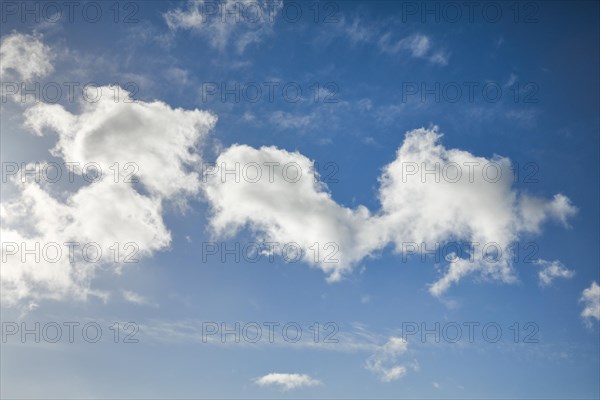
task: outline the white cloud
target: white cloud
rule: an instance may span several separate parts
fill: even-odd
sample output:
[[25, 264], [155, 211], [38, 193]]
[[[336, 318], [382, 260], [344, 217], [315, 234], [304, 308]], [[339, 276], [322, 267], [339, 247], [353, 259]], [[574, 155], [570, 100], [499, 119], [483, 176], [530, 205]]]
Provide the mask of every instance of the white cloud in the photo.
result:
[[[119, 162], [121, 178], [125, 179], [132, 171], [151, 194], [168, 198], [181, 194], [192, 194], [198, 192], [200, 183], [198, 173], [186, 170], [190, 166], [198, 165], [201, 160], [196, 148], [216, 123], [217, 118], [206, 111], [175, 109], [160, 101], [146, 102], [130, 100], [128, 92], [122, 89], [118, 92], [112, 87], [99, 87], [97, 91], [92, 88], [88, 89], [87, 99], [100, 98], [96, 103], [82, 101], [82, 111], [77, 115], [69, 113], [60, 105], [38, 104], [25, 111], [26, 125], [41, 136], [47, 127], [59, 134], [58, 141], [51, 153], [69, 162], [78, 162], [83, 164], [96, 161], [107, 174], [115, 162]], [[136, 164], [126, 168], [125, 163]]]
[[[62, 257], [56, 262], [50, 262], [46, 256], [37, 262], [31, 256], [22, 263], [21, 252], [11, 256], [12, 250], [2, 247], [2, 257], [8, 257], [2, 272], [2, 302], [9, 307], [27, 299], [62, 299], [68, 297], [83, 299], [90, 295], [96, 295], [106, 300], [108, 294], [91, 289], [91, 282], [100, 267], [115, 266], [114, 242], [118, 243], [120, 254], [116, 260], [117, 269], [124, 267], [123, 257], [134, 254], [134, 260], [169, 247], [171, 236], [162, 219], [163, 201], [185, 201], [186, 196], [197, 193], [200, 184], [198, 173], [189, 170], [201, 161], [195, 148], [216, 122], [214, 115], [197, 110], [174, 109], [161, 102], [123, 102], [123, 97], [118, 101], [110, 95], [117, 93], [103, 86], [103, 94], [97, 103], [83, 103], [79, 114], [72, 114], [58, 105], [38, 104], [25, 111], [26, 124], [38, 134], [43, 134], [48, 128], [58, 134], [58, 141], [52, 152], [66, 162], [85, 163], [96, 162], [104, 172], [99, 180], [56, 198], [43, 186], [33, 181], [12, 180], [19, 191], [19, 197], [2, 203], [2, 223], [1, 230], [3, 242], [26, 243], [30, 250], [38, 243], [42, 247], [50, 243], [58, 243], [62, 249]], [[102, 257], [96, 263], [82, 260], [80, 247], [75, 250], [76, 257], [71, 263], [64, 242], [96, 243], [102, 251]], [[144, 190], [143, 194], [137, 190], [134, 184], [123, 182], [131, 170], [123, 168], [127, 162], [135, 163], [138, 169], [135, 174]], [[117, 178], [110, 168], [116, 162], [120, 162]], [[75, 173], [81, 174], [81, 167]]]
[[0, 70], [0, 75], [3, 81], [14, 79], [29, 81], [34, 78], [40, 78], [45, 76], [53, 71], [53, 66], [51, 63], [53, 56], [51, 49], [43, 43], [38, 36], [29, 35], [17, 33], [13, 33], [3, 38], [0, 45], [0, 59], [2, 59]]
[[[215, 164], [232, 170], [237, 163], [241, 168], [255, 162], [261, 167], [262, 175], [257, 183], [243, 178], [237, 182], [230, 176], [225, 178], [219, 172], [206, 176], [205, 196], [209, 200], [212, 210], [210, 225], [217, 234], [230, 236], [247, 226], [262, 240], [284, 244], [297, 243], [303, 250], [302, 260], [321, 269], [328, 274], [330, 280], [339, 280], [344, 273], [349, 273], [353, 265], [376, 247], [377, 233], [369, 227], [373, 225], [367, 208], [361, 207], [354, 210], [340, 206], [333, 200], [323, 184], [316, 182], [312, 162], [298, 152], [289, 152], [272, 147], [253, 148], [245, 145], [234, 145], [222, 152]], [[320, 252], [317, 257], [311, 248], [317, 242]]]
[[414, 362], [406, 364], [399, 364], [398, 360], [400, 356], [407, 352], [408, 346], [408, 342], [402, 338], [396, 337], [390, 337], [388, 341], [383, 345], [370, 357], [366, 360], [366, 368], [371, 371], [377, 374], [379, 378], [382, 382], [390, 382], [398, 379], [402, 377], [407, 373], [408, 369], [417, 369], [417, 364]]
[[290, 373], [270, 373], [257, 379], [256, 378], [255, 383], [260, 386], [276, 386], [285, 391], [306, 387], [321, 385], [322, 383], [306, 374]]
[[227, 0], [220, 2], [197, 0], [188, 2], [185, 8], [176, 8], [168, 11], [163, 15], [168, 26], [173, 31], [181, 29], [191, 30], [209, 39], [209, 45], [222, 51], [227, 47], [229, 43], [233, 42], [238, 52], [242, 53], [249, 44], [260, 42], [273, 33], [273, 26], [277, 16], [283, 5], [283, 1], [241, 0]]
[[141, 305], [155, 305], [151, 302], [145, 297], [139, 294], [132, 291], [129, 291], [125, 290], [123, 291], [122, 292], [123, 298], [127, 301], [134, 304]]
[[[452, 240], [463, 240], [481, 245], [474, 252], [473, 259], [459, 258], [451, 262], [445, 275], [430, 287], [430, 293], [440, 295], [465, 276], [478, 271], [485, 277], [510, 282], [515, 280], [512, 268], [510, 244], [518, 240], [522, 232], [539, 232], [542, 222], [549, 218], [564, 221], [576, 211], [566, 197], [559, 195], [550, 201], [521, 195], [512, 189], [513, 177], [510, 159], [496, 156], [490, 159], [475, 156], [468, 152], [456, 149], [447, 149], [439, 143], [441, 136], [435, 128], [429, 130], [421, 128], [408, 133], [403, 144], [397, 152], [397, 159], [384, 169], [380, 194], [384, 216], [384, 227], [391, 241], [395, 242], [397, 251], [401, 253], [403, 242], [425, 243], [427, 249], [433, 249], [436, 243], [443, 243]], [[493, 243], [502, 251], [498, 257], [486, 257], [482, 250], [484, 245]], [[449, 171], [436, 182], [434, 175], [423, 176], [422, 171], [435, 170]], [[525, 200], [539, 204], [535, 217], [531, 217], [532, 208], [522, 206]], [[419, 167], [419, 173], [413, 176], [406, 176], [410, 165]], [[461, 167], [462, 174], [458, 175], [457, 165]], [[472, 172], [467, 168], [473, 166]], [[451, 165], [453, 173], [449, 173]]]
[[166, 76], [169, 80], [169, 83], [173, 83], [179, 86], [188, 86], [190, 79], [190, 75], [188, 70], [175, 67], [169, 67], [166, 71]]
[[600, 320], [600, 286], [596, 282], [592, 282], [589, 288], [587, 288], [583, 291], [581, 296], [580, 301], [584, 303], [584, 309], [581, 314], [581, 316], [589, 320], [593, 319]]
[[350, 25], [346, 20], [347, 19], [342, 18], [339, 23], [339, 26], [342, 30], [354, 44], [358, 43], [367, 42], [371, 40], [374, 34], [370, 28], [366, 26], [357, 18], [353, 20]]
[[417, 58], [426, 59], [435, 64], [447, 65], [448, 61], [448, 56], [443, 50], [432, 50], [432, 45], [431, 40], [428, 36], [421, 34], [413, 34], [398, 40], [392, 40], [392, 34], [388, 32], [384, 34], [379, 38], [378, 45], [381, 51], [394, 55], [403, 52], [409, 52], [413, 58]]
[[350, 20], [341, 17], [340, 21], [333, 26], [334, 32], [328, 32], [329, 36], [321, 39], [321, 42], [330, 38], [334, 35], [346, 36], [353, 45], [364, 43], [378, 47], [381, 52], [392, 55], [407, 54], [414, 58], [424, 59], [434, 64], [447, 65], [449, 56], [448, 52], [438, 47], [433, 45], [431, 37], [423, 34], [417, 33], [410, 34], [399, 39], [394, 37], [393, 33], [398, 31], [397, 27], [390, 28], [389, 25], [382, 23], [364, 23], [358, 16]]
[[540, 259], [535, 262], [543, 268], [538, 274], [540, 286], [549, 286], [555, 278], [563, 278], [567, 279], [572, 278], [575, 274], [575, 272], [566, 268], [560, 261], [552, 261], [552, 262]]
[[[297, 152], [292, 153], [272, 147], [253, 148], [237, 144], [221, 152], [216, 165], [224, 164], [230, 169], [238, 162], [241, 166], [254, 162], [262, 166], [270, 162], [278, 165], [273, 171], [273, 181], [268, 180], [263, 166], [263, 177], [256, 182], [224, 180], [220, 174], [208, 175], [205, 193], [214, 211], [210, 223], [216, 234], [233, 235], [246, 226], [260, 239], [282, 243], [298, 243], [304, 252], [302, 260], [323, 270], [331, 281], [341, 280], [361, 259], [393, 242], [398, 253], [405, 251], [403, 245], [407, 243], [425, 244], [428, 250], [453, 240], [480, 244], [470, 256], [452, 259], [445, 274], [430, 287], [430, 293], [439, 296], [465, 276], [478, 272], [482, 277], [509, 282], [517, 281], [512, 266], [511, 245], [524, 233], [539, 233], [542, 223], [549, 218], [564, 223], [576, 210], [565, 196], [557, 195], [551, 200], [522, 195], [512, 188], [513, 178], [510, 160], [499, 156], [488, 159], [457, 149], [447, 149], [439, 143], [441, 136], [435, 127], [431, 129], [422, 128], [409, 132], [397, 152], [397, 158], [383, 169], [379, 194], [382, 209], [374, 215], [361, 205], [352, 210], [332, 201], [325, 184], [315, 182], [312, 161]], [[311, 247], [316, 243], [322, 246], [328, 243], [335, 243], [335, 263], [315, 258]], [[297, 183], [284, 178], [284, 166], [294, 162], [303, 173]], [[437, 169], [440, 176], [444, 170], [448, 174], [437, 181], [433, 175], [409, 174], [408, 165], [420, 171]], [[482, 252], [483, 245], [491, 243], [501, 252], [496, 258]], [[461, 176], [449, 172], [449, 167], [461, 166]]]
[[270, 118], [270, 122], [278, 127], [282, 129], [292, 129], [296, 130], [308, 127], [310, 125], [315, 121], [315, 114], [303, 115], [295, 115], [287, 112], [281, 111], [276, 111], [271, 114]]

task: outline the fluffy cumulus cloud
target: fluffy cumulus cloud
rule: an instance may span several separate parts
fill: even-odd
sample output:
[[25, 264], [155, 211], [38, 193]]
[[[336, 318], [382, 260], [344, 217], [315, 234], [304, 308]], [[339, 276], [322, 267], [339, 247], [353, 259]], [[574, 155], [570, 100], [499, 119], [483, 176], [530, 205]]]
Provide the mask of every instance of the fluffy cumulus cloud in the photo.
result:
[[589, 321], [593, 319], [600, 320], [600, 287], [597, 282], [592, 282], [589, 288], [586, 288], [582, 293], [580, 300], [580, 302], [584, 303], [584, 309], [581, 314], [581, 316]]
[[200, 157], [195, 148], [216, 122], [216, 117], [206, 111], [175, 109], [160, 101], [146, 102], [130, 100], [128, 92], [122, 89], [118, 91], [113, 87], [88, 88], [87, 99], [99, 99], [95, 102], [84, 101], [82, 111], [76, 115], [69, 113], [60, 105], [38, 104], [25, 111], [26, 125], [41, 136], [46, 128], [58, 133], [58, 141], [51, 153], [69, 162], [84, 164], [96, 163], [105, 171], [109, 171], [116, 161], [120, 163], [119, 172], [125, 180], [129, 174], [134, 173], [149, 192], [154, 195], [168, 198], [181, 194], [197, 193], [200, 184], [198, 172], [188, 171], [189, 166], [200, 164]]
[[221, 2], [197, 0], [187, 2], [186, 6], [169, 10], [163, 15], [170, 30], [190, 30], [209, 39], [209, 43], [215, 48], [224, 51], [231, 42], [238, 52], [242, 53], [249, 44], [262, 42], [267, 35], [273, 34], [273, 25], [283, 5], [283, 1], [227, 0]]
[[47, 298], [60, 299], [70, 296], [83, 299], [89, 295], [98, 295], [105, 298], [106, 294], [89, 289], [97, 269], [111, 263], [114, 255], [111, 249], [115, 242], [119, 244], [120, 250], [128, 255], [135, 254], [135, 259], [166, 247], [170, 241], [170, 234], [162, 222], [160, 200], [140, 195], [131, 187], [106, 180], [84, 187], [63, 201], [53, 198], [39, 183], [14, 181], [21, 191], [18, 198], [2, 204], [2, 220], [1, 235], [3, 240], [2, 251], [3, 266], [2, 277], [2, 303], [10, 306], [26, 300]]
[[351, 271], [351, 267], [378, 245], [378, 233], [368, 210], [364, 207], [349, 209], [341, 206], [332, 199], [325, 186], [316, 179], [312, 161], [298, 152], [289, 152], [272, 147], [253, 148], [245, 145], [233, 145], [220, 154], [213, 168], [207, 169], [205, 176], [205, 195], [212, 207], [211, 227], [220, 236], [231, 236], [246, 226], [255, 233], [259, 241], [278, 243], [281, 249], [274, 249], [280, 253], [285, 245], [289, 249], [302, 248], [296, 254], [290, 254], [288, 259], [300, 259], [323, 270], [332, 282], [341, 279], [342, 275]]
[[[3, 242], [2, 300], [4, 305], [12, 305], [25, 300], [44, 298], [86, 297], [91, 294], [107, 296], [91, 289], [91, 280], [101, 266], [120, 266], [169, 247], [170, 234], [163, 221], [162, 214], [164, 201], [181, 201], [199, 190], [199, 176], [192, 168], [201, 161], [195, 149], [217, 121], [213, 115], [197, 110], [174, 109], [161, 102], [123, 101], [123, 97], [117, 98], [117, 92], [107, 87], [101, 87], [102, 95], [96, 103], [82, 103], [80, 112], [74, 115], [58, 105], [39, 104], [25, 110], [26, 125], [39, 135], [52, 132], [59, 136], [52, 153], [71, 165], [75, 175], [82, 175], [84, 165], [96, 165], [102, 173], [90, 183], [83, 181], [78, 189], [56, 197], [47, 186], [32, 179], [21, 180], [17, 173], [12, 180], [19, 190], [18, 197], [2, 203], [2, 222], [1, 231]], [[25, 254], [24, 249], [37, 249], [38, 258]], [[79, 243], [70, 247], [64, 243]], [[83, 252], [85, 244], [91, 245]]]
[[[106, 259], [93, 263], [82, 262], [81, 252], [54, 260], [48, 254], [39, 261], [24, 255], [22, 250], [58, 251], [45, 245], [68, 243], [95, 243], [103, 255], [114, 254], [114, 243], [118, 243], [119, 252], [144, 257], [170, 246], [170, 234], [162, 219], [164, 202], [184, 203], [189, 196], [203, 196], [210, 205], [209, 225], [216, 236], [230, 237], [247, 228], [258, 241], [274, 243], [277, 251], [295, 261], [303, 261], [323, 271], [329, 281], [339, 281], [361, 261], [391, 244], [397, 253], [407, 253], [407, 242], [430, 249], [455, 239], [478, 244], [467, 256], [451, 258], [443, 275], [429, 287], [432, 294], [440, 295], [470, 273], [507, 282], [515, 281], [511, 260], [511, 245], [524, 233], [540, 233], [543, 222], [551, 218], [566, 226], [568, 218], [576, 211], [567, 197], [557, 193], [551, 200], [522, 194], [513, 189], [510, 159], [499, 157], [488, 159], [461, 150], [444, 148], [436, 127], [408, 132], [393, 162], [383, 168], [379, 189], [380, 209], [375, 213], [362, 206], [349, 208], [335, 202], [313, 168], [313, 162], [302, 154], [271, 147], [254, 148], [236, 144], [221, 152], [214, 167], [200, 174], [202, 140], [216, 124], [216, 117], [206, 111], [177, 109], [159, 101], [133, 101], [125, 90], [112, 87], [87, 88], [86, 100], [72, 113], [59, 104], [33, 104], [24, 110], [25, 126], [37, 135], [56, 134], [57, 140], [50, 153], [72, 166], [76, 175], [85, 174], [84, 165], [95, 165], [103, 174], [92, 183], [83, 182], [77, 190], [56, 196], [45, 186], [31, 180], [12, 179], [19, 191], [19, 197], [2, 203], [2, 240], [19, 246], [3, 245], [2, 299], [5, 305], [25, 300], [106, 294], [91, 290], [91, 279]], [[12, 34], [2, 39], [2, 69], [25, 80], [52, 72], [51, 51], [35, 36]], [[166, 14], [171, 27], [205, 24], [201, 1]], [[572, 273], [557, 262], [545, 266], [539, 276], [544, 284], [557, 277], [568, 277]], [[417, 56], [428, 54], [431, 45], [423, 38], [414, 38], [404, 44]], [[498, 255], [490, 258], [482, 249], [491, 242]]]
[[266, 375], [256, 379], [255, 383], [260, 386], [275, 386], [285, 391], [306, 387], [316, 386], [322, 383], [306, 374], [290, 373], [270, 373]]
[[53, 66], [51, 62], [53, 58], [52, 50], [41, 41], [41, 37], [32, 35], [16, 33], [12, 33], [2, 38], [0, 46], [0, 58], [2, 62], [0, 66], [0, 75], [3, 81], [12, 79], [26, 81], [46, 76], [53, 71]]
[[555, 278], [563, 278], [567, 279], [572, 278], [575, 274], [575, 272], [566, 268], [560, 261], [548, 261], [539, 259], [536, 263], [542, 268], [538, 274], [540, 286], [549, 286]]
[[[232, 235], [246, 226], [260, 239], [280, 243], [296, 243], [300, 246], [303, 260], [322, 269], [331, 281], [338, 281], [362, 259], [392, 243], [397, 253], [407, 252], [407, 244], [415, 244], [420, 248], [432, 249], [451, 241], [462, 241], [473, 244], [467, 257], [452, 257], [443, 276], [429, 287], [432, 294], [440, 295], [468, 274], [479, 273], [481, 277], [510, 282], [516, 281], [512, 265], [511, 245], [524, 233], [538, 233], [546, 220], [553, 219], [566, 224], [567, 218], [577, 212], [566, 196], [559, 194], [548, 200], [521, 194], [512, 187], [513, 175], [510, 159], [501, 157], [485, 158], [457, 149], [447, 149], [440, 143], [441, 135], [435, 127], [431, 129], [421, 128], [408, 133], [397, 152], [396, 159], [384, 168], [379, 193], [381, 208], [376, 214], [361, 206], [351, 210], [333, 201], [325, 186], [316, 179], [312, 161], [300, 154], [269, 147], [257, 149], [242, 145], [235, 145], [225, 150], [218, 158], [216, 168], [206, 175], [205, 193], [214, 211], [210, 223], [218, 234]], [[333, 242], [335, 258], [315, 257], [314, 244], [322, 247]], [[238, 181], [220, 172], [226, 169], [234, 169], [239, 164]], [[244, 168], [252, 174], [249, 180], [244, 174]], [[296, 169], [302, 172], [298, 179], [293, 173]], [[262, 177], [255, 174], [257, 169], [262, 170]]]
[[[484, 276], [508, 282], [513, 281], [511, 244], [520, 238], [521, 233], [538, 233], [543, 222], [550, 218], [563, 222], [576, 211], [565, 196], [559, 194], [550, 200], [522, 195], [512, 188], [513, 176], [510, 159], [499, 157], [487, 159], [458, 149], [447, 149], [440, 143], [441, 135], [434, 129], [419, 129], [409, 132], [398, 151], [396, 160], [386, 167], [381, 182], [380, 197], [382, 205], [382, 228], [387, 234], [389, 240], [395, 243], [397, 251], [401, 252], [406, 242], [424, 243], [427, 249], [433, 249], [436, 245], [453, 240], [460, 240], [475, 244], [469, 257], [453, 257], [445, 275], [430, 287], [431, 294], [440, 295], [465, 276], [477, 271]], [[528, 206], [532, 203], [540, 205], [534, 210]]]
[[384, 345], [380, 346], [374, 354], [366, 360], [366, 366], [367, 369], [377, 374], [378, 378], [383, 382], [390, 382], [398, 379], [402, 377], [407, 373], [408, 369], [417, 369], [418, 365], [414, 362], [402, 364], [399, 363], [399, 358], [408, 350], [408, 342], [402, 338], [396, 337], [391, 337]]

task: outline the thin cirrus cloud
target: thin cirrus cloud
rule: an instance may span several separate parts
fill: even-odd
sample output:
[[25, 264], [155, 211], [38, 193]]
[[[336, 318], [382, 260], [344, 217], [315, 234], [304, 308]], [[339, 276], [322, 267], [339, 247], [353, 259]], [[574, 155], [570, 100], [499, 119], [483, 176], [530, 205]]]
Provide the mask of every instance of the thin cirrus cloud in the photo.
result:
[[[273, 27], [275, 20], [283, 5], [282, 1], [251, 1], [228, 0], [221, 2], [216, 2], [198, 0], [187, 2], [186, 6], [172, 9], [162, 15], [171, 31], [184, 30], [189, 30], [209, 39], [210, 45], [218, 50], [223, 51], [232, 43], [239, 53], [243, 53], [247, 46], [253, 43], [260, 43], [268, 36], [273, 34]], [[248, 16], [243, 18], [235, 14], [239, 7], [249, 7], [246, 12]], [[230, 11], [234, 15], [228, 15]]]
[[[292, 343], [284, 340], [271, 343], [262, 342], [252, 343], [252, 347], [272, 345], [298, 349], [318, 349], [324, 351], [341, 352], [349, 354], [364, 353], [368, 354], [363, 364], [364, 368], [372, 373], [382, 382], [393, 382], [403, 377], [411, 371], [419, 370], [419, 365], [416, 359], [409, 360], [407, 356], [408, 352], [408, 342], [403, 338], [396, 336], [386, 336], [374, 333], [361, 324], [354, 324], [340, 333], [339, 343], [316, 343], [309, 339], [301, 339], [297, 342]], [[218, 346], [239, 346], [241, 343], [223, 341], [216, 335], [207, 335], [203, 327], [204, 321], [184, 320], [153, 320], [151, 324], [141, 326], [148, 337], [160, 343], [200, 343]], [[262, 386], [278, 386], [283, 389], [302, 382], [310, 382], [299, 374], [277, 374], [273, 373], [254, 380]]]
[[403, 52], [408, 52], [414, 58], [418, 58], [425, 59], [435, 64], [444, 65], [448, 65], [448, 55], [441, 50], [433, 50], [432, 47], [431, 40], [428, 36], [421, 34], [414, 34], [398, 40], [393, 40], [391, 33], [386, 33], [379, 39], [378, 44], [379, 49], [383, 52], [394, 55]]
[[306, 374], [290, 373], [271, 373], [255, 379], [255, 383], [260, 386], [274, 386], [279, 388], [284, 391], [320, 385], [322, 384], [320, 381], [313, 378]]
[[399, 364], [399, 357], [408, 351], [408, 342], [402, 338], [396, 337], [390, 337], [388, 341], [383, 345], [370, 357], [366, 360], [366, 369], [375, 373], [382, 382], [391, 382], [399, 379], [405, 375], [409, 369], [418, 370], [418, 364], [416, 361], [406, 364]]
[[413, 58], [423, 59], [428, 61], [433, 64], [444, 66], [448, 64], [450, 56], [449, 52], [435, 44], [430, 36], [420, 33], [413, 33], [399, 38], [392, 33], [398, 30], [396, 27], [390, 27], [383, 23], [375, 24], [365, 24], [358, 16], [351, 21], [345, 18], [341, 18], [340, 22], [336, 25], [334, 33], [345, 37], [353, 44], [365, 43], [375, 47], [383, 53], [394, 56], [399, 55], [407, 55]]

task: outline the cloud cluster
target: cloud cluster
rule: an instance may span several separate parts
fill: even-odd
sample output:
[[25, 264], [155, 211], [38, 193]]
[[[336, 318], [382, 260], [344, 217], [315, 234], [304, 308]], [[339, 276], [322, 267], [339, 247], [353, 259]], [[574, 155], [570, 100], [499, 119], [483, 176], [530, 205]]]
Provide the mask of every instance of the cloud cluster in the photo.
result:
[[[559, 194], [549, 200], [521, 194], [512, 188], [513, 180], [512, 167], [509, 159], [501, 157], [486, 159], [458, 149], [446, 149], [440, 142], [441, 135], [434, 126], [430, 129], [421, 128], [408, 132], [393, 162], [384, 167], [380, 182], [379, 197], [382, 208], [375, 214], [362, 206], [352, 209], [341, 206], [332, 199], [324, 184], [317, 182], [311, 161], [297, 152], [289, 152], [272, 147], [253, 148], [243, 145], [234, 145], [222, 152], [217, 161], [217, 165], [246, 165], [252, 162], [275, 165], [272, 181], [263, 177], [259, 182], [227, 180], [218, 175], [208, 176], [204, 192], [212, 207], [211, 227], [220, 235], [232, 236], [243, 228], [249, 228], [258, 239], [284, 243], [295, 242], [303, 249], [303, 260], [323, 270], [331, 281], [337, 281], [350, 272], [359, 261], [392, 243], [396, 252], [403, 253], [405, 243], [423, 243], [427, 249], [455, 240], [479, 244], [480, 248], [467, 258], [453, 258], [443, 276], [430, 287], [431, 294], [440, 295], [467, 275], [477, 272], [483, 277], [512, 283], [516, 279], [512, 266], [511, 245], [524, 233], [538, 233], [543, 222], [550, 218], [563, 223], [577, 211], [565, 196]], [[314, 243], [320, 246], [333, 242], [336, 247], [335, 260], [314, 259]], [[284, 168], [293, 163], [302, 174], [297, 181], [286, 179]], [[480, 249], [491, 242], [498, 255], [490, 257]]]
[[[77, 112], [70, 112], [60, 105], [40, 103], [27, 107], [24, 113], [26, 127], [36, 134], [56, 133], [58, 141], [50, 153], [68, 163], [95, 163], [104, 171], [117, 171], [119, 180], [108, 175], [58, 199], [39, 183], [13, 181], [20, 191], [19, 199], [2, 203], [2, 235], [4, 240], [29, 246], [51, 242], [95, 242], [107, 252], [114, 243], [135, 243], [142, 257], [169, 247], [170, 234], [162, 219], [164, 201], [183, 203], [191, 196], [203, 196], [212, 209], [208, 222], [215, 235], [230, 237], [247, 227], [259, 241], [296, 244], [301, 250], [299, 259], [324, 271], [329, 281], [339, 281], [364, 259], [392, 244], [395, 252], [404, 253], [404, 243], [423, 243], [427, 249], [455, 240], [481, 244], [494, 243], [500, 255], [492, 260], [481, 251], [475, 251], [466, 258], [452, 258], [441, 278], [430, 286], [430, 293], [439, 296], [467, 275], [478, 273], [481, 277], [510, 282], [515, 281], [510, 246], [524, 233], [540, 233], [543, 222], [553, 219], [564, 225], [576, 211], [567, 197], [557, 193], [551, 200], [520, 193], [512, 187], [512, 167], [509, 159], [497, 156], [487, 159], [462, 150], [444, 148], [437, 127], [417, 129], [407, 133], [394, 161], [383, 168], [379, 190], [380, 210], [372, 212], [363, 206], [348, 208], [333, 200], [326, 185], [320, 182], [312, 161], [300, 153], [269, 147], [254, 148], [236, 143], [218, 155], [217, 165], [236, 166], [258, 165], [266, 175], [257, 181], [224, 179], [218, 174], [199, 176], [202, 140], [216, 124], [217, 117], [205, 111], [174, 108], [160, 101], [143, 102], [131, 99], [125, 90], [112, 87], [88, 88], [87, 98], [96, 98], [96, 102], [82, 102]], [[69, 293], [84, 297], [91, 293], [90, 284], [97, 268], [70, 260], [56, 263], [24, 263], [14, 258], [4, 266], [2, 285], [5, 304], [28, 298], [60, 298]], [[2, 40], [3, 67], [24, 77], [40, 76], [52, 71], [50, 50], [37, 38], [13, 33]], [[554, 277], [567, 277], [572, 273], [558, 264], [550, 264], [540, 274], [541, 281], [550, 283]], [[418, 38], [408, 42], [416, 57], [429, 51], [428, 40]], [[131, 165], [140, 184], [124, 183], [132, 170], [121, 167]], [[188, 4], [192, 22], [205, 17], [194, 14], [199, 2]], [[82, 174], [82, 169], [76, 166], [75, 173]]]
[[[121, 258], [114, 258], [114, 244], [118, 245], [121, 251], [134, 248], [137, 258], [168, 248], [171, 238], [162, 218], [164, 201], [180, 202], [198, 192], [200, 185], [199, 174], [193, 170], [201, 161], [197, 148], [216, 122], [216, 117], [204, 111], [175, 109], [159, 101], [150, 102], [132, 101], [127, 93], [125, 101], [111, 87], [99, 87], [102, 94], [96, 103], [83, 102], [79, 113], [73, 114], [59, 105], [38, 104], [27, 109], [24, 114], [26, 126], [39, 135], [50, 131], [58, 135], [56, 146], [50, 151], [66, 163], [73, 163], [75, 174], [82, 174], [81, 165], [95, 163], [104, 173], [96, 180], [58, 198], [52, 196], [49, 188], [31, 179], [24, 182], [18, 179], [12, 179], [19, 191], [19, 197], [2, 203], [2, 224], [1, 231], [3, 242], [16, 242], [22, 249], [12, 256], [4, 245], [3, 251], [2, 294], [3, 305], [13, 305], [24, 299], [61, 298], [70, 296], [84, 298], [91, 294], [107, 296], [91, 289], [91, 280], [100, 267], [116, 263], [122, 268]], [[76, 241], [80, 246], [92, 242], [100, 248], [103, 257], [92, 263], [82, 259], [81, 247], [75, 247], [75, 258], [64, 255], [52, 263], [53, 256], [22, 259], [23, 248], [34, 249], [38, 246], [41, 250], [50, 243], [61, 245]], [[129, 176], [133, 170], [122, 168], [127, 163], [134, 167], [134, 177]], [[130, 183], [127, 178], [137, 179], [139, 184]]]

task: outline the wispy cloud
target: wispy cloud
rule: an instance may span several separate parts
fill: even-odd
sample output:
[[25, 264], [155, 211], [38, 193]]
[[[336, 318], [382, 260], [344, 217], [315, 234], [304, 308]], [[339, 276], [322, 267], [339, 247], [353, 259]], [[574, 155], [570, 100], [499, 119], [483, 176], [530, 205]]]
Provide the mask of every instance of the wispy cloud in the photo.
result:
[[138, 305], [143, 305], [141, 306], [147, 305], [156, 306], [156, 304], [150, 301], [150, 300], [143, 296], [139, 294], [132, 291], [123, 290], [122, 294], [124, 299], [129, 302]]
[[367, 359], [366, 364], [367, 369], [377, 374], [379, 378], [382, 382], [390, 382], [398, 379], [404, 376], [409, 369], [418, 369], [418, 365], [416, 361], [400, 364], [399, 359], [408, 349], [408, 342], [402, 338], [396, 337], [391, 337], [383, 346], [379, 347], [373, 355]]
[[[239, 54], [243, 52], [249, 44], [262, 42], [264, 38], [272, 34], [276, 16], [283, 6], [283, 1], [250, 1], [228, 0], [221, 2], [216, 2], [200, 0], [188, 1], [185, 7], [177, 7], [166, 12], [163, 16], [168, 26], [172, 31], [181, 30], [191, 30], [208, 39], [211, 46], [223, 51], [232, 43]], [[247, 3], [252, 3], [263, 10], [260, 18], [248, 18], [240, 16], [240, 8]]]

